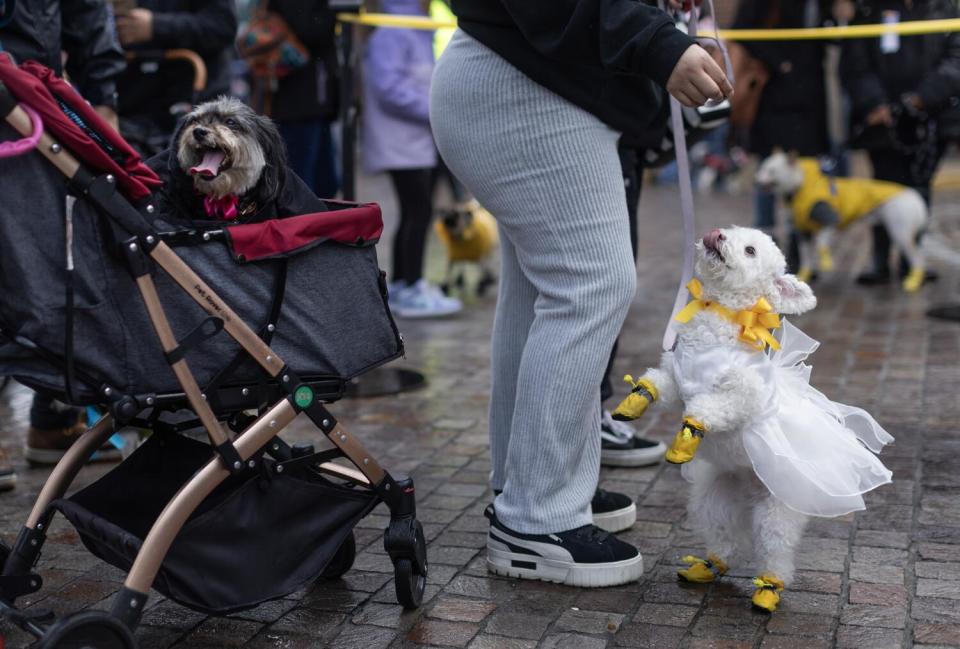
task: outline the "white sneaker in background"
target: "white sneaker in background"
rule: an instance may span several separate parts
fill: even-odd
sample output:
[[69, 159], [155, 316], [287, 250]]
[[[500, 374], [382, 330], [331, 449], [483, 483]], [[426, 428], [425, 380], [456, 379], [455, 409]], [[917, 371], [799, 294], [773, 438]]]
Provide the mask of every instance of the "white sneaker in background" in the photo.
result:
[[407, 318], [424, 318], [445, 317], [459, 312], [462, 308], [462, 304], [459, 299], [447, 297], [437, 288], [431, 285], [426, 280], [422, 279], [412, 285], [402, 288], [395, 293], [395, 297], [389, 300], [390, 307], [398, 317]]
[[398, 280], [387, 283], [387, 288], [388, 304], [391, 310], [395, 310], [395, 304], [397, 297], [401, 291], [403, 291], [407, 286], [406, 281]]
[[635, 428], [624, 422], [615, 420], [609, 411], [604, 410], [601, 425], [601, 464], [606, 466], [625, 467], [639, 467], [658, 463], [662, 460], [666, 451], [666, 446], [661, 442], [635, 436]]

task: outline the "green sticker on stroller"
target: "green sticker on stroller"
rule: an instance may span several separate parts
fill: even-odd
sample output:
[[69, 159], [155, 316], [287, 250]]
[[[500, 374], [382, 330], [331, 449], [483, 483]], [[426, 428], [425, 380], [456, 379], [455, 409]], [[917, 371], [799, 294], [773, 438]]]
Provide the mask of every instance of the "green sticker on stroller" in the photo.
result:
[[305, 385], [298, 388], [295, 392], [294, 399], [297, 406], [304, 409], [312, 405], [314, 398], [314, 391], [308, 386]]

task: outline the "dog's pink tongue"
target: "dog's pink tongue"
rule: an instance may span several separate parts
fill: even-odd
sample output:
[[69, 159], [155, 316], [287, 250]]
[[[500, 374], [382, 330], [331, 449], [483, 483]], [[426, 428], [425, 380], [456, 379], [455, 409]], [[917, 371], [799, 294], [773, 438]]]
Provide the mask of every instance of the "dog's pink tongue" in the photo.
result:
[[191, 175], [200, 175], [208, 178], [216, 176], [219, 172], [220, 167], [225, 157], [225, 153], [221, 151], [210, 150], [205, 152], [202, 161], [197, 165], [190, 169]]

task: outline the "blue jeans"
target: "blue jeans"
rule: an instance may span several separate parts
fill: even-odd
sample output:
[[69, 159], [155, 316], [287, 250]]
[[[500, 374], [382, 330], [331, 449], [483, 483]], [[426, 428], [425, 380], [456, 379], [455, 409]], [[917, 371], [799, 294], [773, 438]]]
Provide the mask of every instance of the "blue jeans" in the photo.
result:
[[317, 196], [326, 198], [335, 197], [339, 190], [339, 180], [337, 172], [333, 142], [329, 123], [321, 119], [278, 122], [279, 131], [285, 142], [288, 154], [289, 165]]
[[758, 189], [754, 192], [754, 205], [755, 227], [768, 232], [772, 232], [775, 228], [776, 223], [775, 214], [776, 194]]

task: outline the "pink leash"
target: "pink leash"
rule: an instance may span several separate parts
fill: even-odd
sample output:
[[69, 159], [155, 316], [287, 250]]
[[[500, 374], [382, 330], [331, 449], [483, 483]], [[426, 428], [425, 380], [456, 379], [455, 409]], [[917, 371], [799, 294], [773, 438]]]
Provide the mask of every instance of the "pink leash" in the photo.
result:
[[41, 117], [34, 109], [23, 103], [19, 103], [20, 107], [29, 115], [32, 125], [32, 134], [20, 140], [5, 142], [0, 143], [0, 159], [16, 157], [34, 150], [37, 146], [44, 129]]

